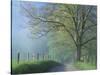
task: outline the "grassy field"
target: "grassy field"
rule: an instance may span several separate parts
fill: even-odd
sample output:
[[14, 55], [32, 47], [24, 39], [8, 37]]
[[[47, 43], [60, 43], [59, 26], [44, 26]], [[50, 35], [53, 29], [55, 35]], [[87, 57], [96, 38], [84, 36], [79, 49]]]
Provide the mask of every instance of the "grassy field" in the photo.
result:
[[42, 73], [47, 72], [53, 67], [58, 65], [62, 65], [61, 64], [54, 61], [34, 61], [36, 62], [30, 61], [32, 62], [21, 62], [18, 64], [14, 62], [12, 64], [12, 74], [21, 74], [34, 73]]
[[94, 64], [82, 62], [77, 62], [76, 64], [75, 62], [75, 67], [79, 69], [80, 70], [95, 70], [96, 69], [96, 65]]

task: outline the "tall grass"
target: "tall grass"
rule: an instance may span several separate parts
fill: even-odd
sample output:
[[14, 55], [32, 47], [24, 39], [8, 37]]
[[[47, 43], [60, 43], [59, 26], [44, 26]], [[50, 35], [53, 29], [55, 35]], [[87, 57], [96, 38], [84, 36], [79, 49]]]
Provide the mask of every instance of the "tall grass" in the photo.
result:
[[54, 61], [37, 61], [35, 62], [20, 62], [19, 64], [13, 63], [12, 64], [12, 74], [21, 74], [34, 73], [40, 73], [47, 72], [53, 67], [58, 65], [62, 65], [61, 64]]
[[75, 67], [79, 69], [80, 70], [95, 70], [97, 68], [95, 64], [88, 63], [84, 62], [77, 62], [76, 64], [75, 62]]

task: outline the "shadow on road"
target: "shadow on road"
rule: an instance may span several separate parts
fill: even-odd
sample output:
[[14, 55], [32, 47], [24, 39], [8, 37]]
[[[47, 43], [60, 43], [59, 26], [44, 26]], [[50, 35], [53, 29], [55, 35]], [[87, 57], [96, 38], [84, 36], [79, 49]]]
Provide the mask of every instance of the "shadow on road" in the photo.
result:
[[54, 67], [49, 70], [49, 72], [59, 72], [66, 71], [66, 67], [64, 65], [61, 65]]

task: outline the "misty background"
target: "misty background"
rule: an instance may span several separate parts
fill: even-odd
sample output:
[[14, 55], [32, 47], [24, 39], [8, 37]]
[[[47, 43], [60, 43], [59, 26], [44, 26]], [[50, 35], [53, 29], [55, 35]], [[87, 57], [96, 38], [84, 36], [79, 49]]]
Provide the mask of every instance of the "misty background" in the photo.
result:
[[[36, 39], [32, 39], [29, 34], [30, 34], [30, 32], [27, 27], [28, 18], [23, 15], [23, 13], [21, 13], [21, 10], [20, 1], [13, 1], [12, 6], [12, 58], [13, 60], [17, 60], [17, 53], [20, 52], [21, 54], [21, 59], [23, 60], [27, 59], [27, 53], [31, 54], [30, 55], [30, 57], [31, 59], [33, 54], [34, 55], [38, 53], [42, 54], [43, 53], [45, 52], [45, 54], [48, 50], [47, 43], [47, 39], [44, 35], [42, 38]], [[32, 3], [38, 8], [42, 6], [44, 5], [42, 4], [43, 5], [39, 4], [41, 5], [34, 3], [36, 4]]]

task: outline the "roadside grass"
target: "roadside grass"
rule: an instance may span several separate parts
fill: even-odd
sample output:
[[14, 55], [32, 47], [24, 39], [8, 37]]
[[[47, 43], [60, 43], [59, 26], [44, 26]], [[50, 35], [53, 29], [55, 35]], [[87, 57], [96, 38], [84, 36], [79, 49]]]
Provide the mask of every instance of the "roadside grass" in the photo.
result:
[[97, 69], [96, 65], [94, 64], [82, 62], [77, 62], [76, 64], [75, 62], [75, 67], [80, 70], [93, 70]]
[[60, 63], [53, 61], [34, 61], [36, 62], [30, 61], [32, 62], [20, 62], [19, 64], [15, 63], [12, 63], [12, 74], [22, 74], [35, 73], [42, 73], [50, 71], [48, 70], [55, 66], [60, 65], [62, 65]]

